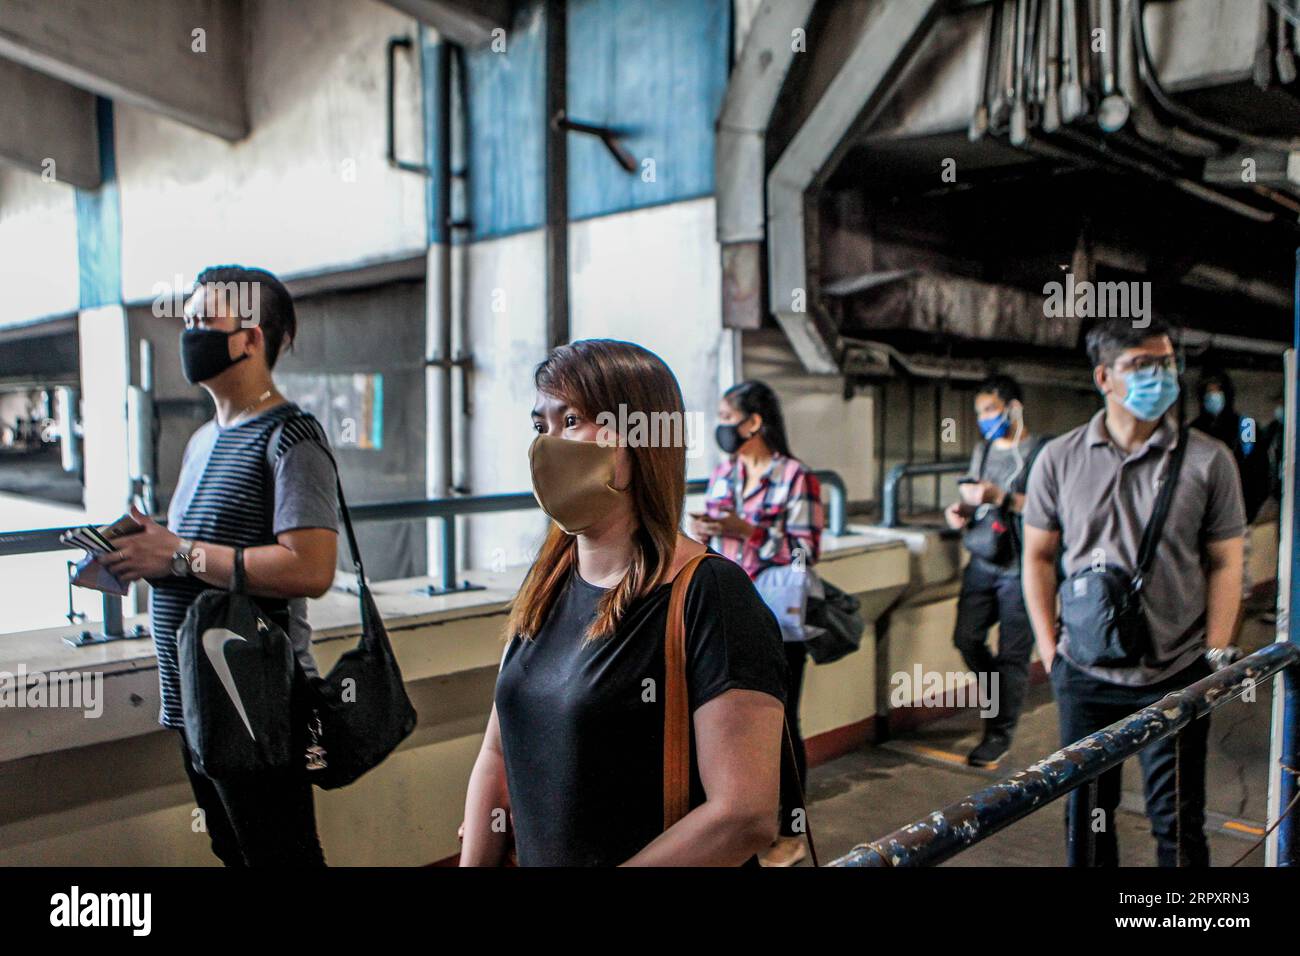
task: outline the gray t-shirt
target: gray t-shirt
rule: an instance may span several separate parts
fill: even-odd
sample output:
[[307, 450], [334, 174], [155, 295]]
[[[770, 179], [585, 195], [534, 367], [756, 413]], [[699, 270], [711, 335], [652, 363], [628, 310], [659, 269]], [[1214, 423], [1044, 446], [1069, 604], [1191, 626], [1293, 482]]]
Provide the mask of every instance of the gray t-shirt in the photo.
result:
[[[972, 453], [969, 475], [975, 477], [982, 477], [1005, 490], [1021, 492], [1026, 488], [1028, 471], [1035, 455], [1046, 439], [1039, 436], [1031, 436], [1008, 448], [999, 448], [996, 443], [983, 443], [976, 446]], [[988, 448], [987, 462], [983, 461], [986, 444]]]
[[[273, 531], [277, 535], [287, 531], [310, 528], [338, 529], [337, 495], [334, 466], [327, 450], [316, 441], [302, 440], [283, 448], [274, 462], [274, 504]], [[184, 514], [205, 471], [217, 439], [223, 430], [214, 419], [201, 426], [192, 436], [184, 454], [180, 475], [168, 509], [169, 526], [176, 527], [179, 519]], [[298, 658], [307, 674], [315, 676], [318, 672], [311, 650], [311, 628], [308, 622], [305, 597], [288, 601], [290, 621], [288, 636]], [[281, 424], [270, 436], [268, 447], [275, 450], [280, 443]], [[256, 416], [243, 424], [250, 424], [262, 416]], [[269, 414], [282, 406], [277, 406], [263, 414]]]
[[[1001, 448], [995, 443], [979, 443], [972, 452], [969, 476], [989, 481], [1006, 491], [1022, 493], [1026, 490], [1029, 470], [1035, 465], [1036, 456], [1048, 439], [1042, 436], [1032, 435], [1011, 447]], [[1020, 563], [1020, 552], [1019, 541], [1023, 539], [1020, 513], [1012, 511], [1011, 515], [1017, 544], [1006, 564], [999, 565], [1004, 573], [1019, 573]], [[983, 461], [987, 449], [987, 461]]]
[[[1034, 464], [1027, 492], [1023, 522], [1040, 530], [1061, 532], [1065, 576], [1094, 564], [1114, 564], [1131, 572], [1136, 566], [1140, 542], [1168, 466], [1177, 431], [1168, 415], [1144, 445], [1128, 456], [1111, 441], [1102, 410], [1087, 423], [1048, 443]], [[1071, 663], [1098, 679], [1122, 685], [1148, 685], [1172, 676], [1195, 661], [1204, 652], [1207, 588], [1205, 543], [1242, 536], [1245, 525], [1240, 479], [1231, 452], [1219, 440], [1191, 429], [1182, 468], [1144, 592], [1144, 604], [1154, 645], [1139, 665], [1131, 668], [1082, 667], [1070, 656], [1068, 632], [1062, 635], [1059, 650]]]

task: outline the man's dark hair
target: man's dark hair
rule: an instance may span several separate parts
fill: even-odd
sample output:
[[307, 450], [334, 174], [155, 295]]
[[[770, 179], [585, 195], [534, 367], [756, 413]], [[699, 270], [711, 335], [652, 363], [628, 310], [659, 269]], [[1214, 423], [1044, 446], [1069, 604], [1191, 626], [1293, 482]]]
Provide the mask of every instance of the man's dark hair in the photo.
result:
[[1021, 388], [1018, 382], [1010, 376], [1005, 374], [993, 374], [986, 378], [976, 389], [976, 395], [987, 394], [995, 394], [1004, 403], [1009, 403], [1014, 400], [1023, 402], [1023, 396]]
[[1114, 318], [1098, 324], [1086, 334], [1086, 347], [1091, 366], [1110, 365], [1125, 350], [1136, 347], [1154, 337], [1165, 336], [1175, 340], [1175, 329], [1163, 320], [1152, 317], [1144, 328], [1135, 327], [1131, 318]]
[[196, 287], [209, 284], [247, 283], [249, 288], [256, 289], [256, 300], [250, 299], [251, 293], [244, 293], [246, 301], [256, 301], [257, 324], [262, 330], [266, 345], [266, 360], [269, 368], [273, 368], [283, 347], [291, 348], [296, 334], [296, 314], [292, 298], [284, 284], [274, 275], [266, 270], [236, 265], [222, 265], [205, 268], [196, 279]]

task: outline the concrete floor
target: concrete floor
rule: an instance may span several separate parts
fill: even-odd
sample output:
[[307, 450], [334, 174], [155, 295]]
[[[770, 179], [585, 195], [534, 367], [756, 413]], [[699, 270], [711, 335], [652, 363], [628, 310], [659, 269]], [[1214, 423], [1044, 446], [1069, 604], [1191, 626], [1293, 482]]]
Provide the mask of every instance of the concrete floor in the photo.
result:
[[[882, 745], [873, 745], [813, 769], [810, 774], [810, 817], [823, 863], [837, 858], [858, 843], [873, 840], [1012, 773], [1058, 749], [1056, 709], [1048, 683], [1034, 684], [1011, 751], [996, 772], [967, 767], [963, 757], [980, 738], [980, 720], [973, 710], [933, 722]], [[1212, 715], [1207, 778], [1207, 829], [1213, 866], [1229, 866], [1262, 834], [1266, 815], [1271, 689], [1262, 687], [1254, 704], [1235, 699]], [[1024, 819], [957, 856], [948, 866], [1062, 866], [1064, 862], [1063, 799]], [[1124, 764], [1122, 803], [1117, 817], [1122, 866], [1154, 866], [1154, 845], [1144, 813], [1140, 771], [1135, 759]], [[1248, 653], [1273, 639], [1272, 626], [1253, 616], [1245, 622], [1239, 642]], [[1240, 866], [1263, 866], [1263, 847], [1252, 853]]]

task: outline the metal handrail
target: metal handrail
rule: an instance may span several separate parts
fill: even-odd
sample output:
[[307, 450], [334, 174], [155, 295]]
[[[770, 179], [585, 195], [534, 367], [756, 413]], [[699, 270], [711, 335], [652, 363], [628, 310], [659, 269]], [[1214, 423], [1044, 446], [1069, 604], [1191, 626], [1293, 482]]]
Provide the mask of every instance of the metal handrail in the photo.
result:
[[898, 512], [898, 488], [904, 478], [911, 479], [919, 476], [938, 475], [963, 472], [969, 469], [969, 459], [945, 459], [933, 462], [921, 463], [906, 462], [891, 467], [887, 474], [882, 491], [882, 523], [884, 527], [895, 528], [900, 526]]
[[[350, 514], [355, 522], [387, 520], [434, 518], [441, 519], [442, 589], [456, 590], [456, 537], [455, 518], [460, 515], [481, 514], [534, 509], [540, 506], [531, 491], [366, 504], [350, 507]], [[58, 539], [68, 528], [52, 528], [0, 533], [0, 557], [59, 550], [65, 547]], [[847, 492], [843, 479], [834, 470], [817, 470], [812, 473], [829, 492], [827, 533], [837, 537], [845, 534], [847, 526]], [[686, 494], [698, 494], [707, 490], [707, 479], [694, 479], [686, 482]]]
[[[1281, 640], [1125, 718], [1062, 749], [994, 785], [967, 796], [871, 843], [861, 844], [829, 865], [873, 867], [915, 867], [939, 864], [1076, 789], [1086, 785], [1150, 745], [1182, 731], [1187, 725], [1278, 673], [1286, 671], [1289, 680], [1300, 680], [1300, 646]], [[1294, 859], [1291, 848], [1279, 848], [1279, 860]], [[1091, 827], [1086, 827], [1080, 838], [1092, 839]]]

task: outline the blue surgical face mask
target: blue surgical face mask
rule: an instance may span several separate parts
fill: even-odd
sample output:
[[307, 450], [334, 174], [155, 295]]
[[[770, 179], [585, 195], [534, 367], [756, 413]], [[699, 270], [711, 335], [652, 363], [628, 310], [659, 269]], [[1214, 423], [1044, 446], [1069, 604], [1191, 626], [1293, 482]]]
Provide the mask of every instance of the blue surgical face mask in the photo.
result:
[[1010, 429], [1010, 419], [1005, 409], [1002, 413], [991, 417], [981, 417], [977, 421], [981, 435], [988, 442], [1005, 436]]
[[1224, 393], [1220, 392], [1210, 392], [1205, 394], [1203, 404], [1206, 411], [1213, 416], [1218, 416], [1223, 412], [1226, 406], [1226, 397]]
[[1149, 369], [1127, 373], [1127, 390], [1122, 402], [1123, 406], [1138, 418], [1145, 421], [1156, 421], [1170, 408], [1179, 395], [1179, 387], [1177, 373], [1170, 369]]

